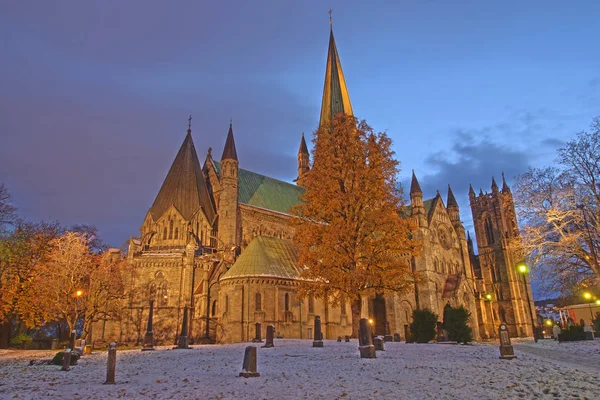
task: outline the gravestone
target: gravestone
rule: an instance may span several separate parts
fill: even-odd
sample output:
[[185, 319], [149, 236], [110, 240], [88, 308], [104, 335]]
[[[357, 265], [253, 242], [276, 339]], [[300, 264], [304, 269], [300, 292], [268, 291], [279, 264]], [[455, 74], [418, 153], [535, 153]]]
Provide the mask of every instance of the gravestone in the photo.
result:
[[586, 324], [583, 329], [584, 335], [585, 340], [594, 340], [594, 333], [593, 328], [590, 324]]
[[261, 336], [261, 324], [260, 322], [256, 322], [255, 325], [255, 338], [251, 341], [254, 343], [261, 343], [263, 342]]
[[384, 351], [384, 338], [381, 336], [377, 336], [373, 339], [373, 343], [376, 351]]
[[517, 358], [514, 353], [513, 346], [512, 347], [508, 329], [506, 324], [502, 323], [499, 328], [500, 348], [500, 359], [510, 359]]
[[313, 347], [323, 347], [323, 344], [321, 326], [320, 316], [316, 315], [314, 319], [314, 330], [315, 328], [314, 334]]
[[344, 340], [345, 338], [345, 342], [350, 342], [350, 337], [349, 335], [345, 335]]
[[77, 330], [72, 330], [70, 337], [69, 344], [69, 349], [75, 349], [76, 331]]
[[386, 321], [385, 335], [383, 338], [383, 339], [385, 342], [389, 342], [393, 341], [393, 336], [391, 335], [390, 324], [389, 326], [389, 321]]
[[361, 358], [376, 358], [375, 346], [373, 346], [371, 332], [369, 323], [367, 318], [361, 318], [359, 326], [359, 349]]
[[68, 371], [70, 370], [71, 358], [71, 349], [68, 349], [63, 352], [63, 359], [62, 364], [61, 371]]
[[149, 308], [149, 313], [147, 326], [147, 330], [144, 337], [143, 346], [142, 351], [150, 351], [154, 350], [153, 343], [153, 329], [152, 325], [153, 315], [153, 311], [154, 301], [150, 299]]
[[188, 309], [186, 305], [184, 308], [183, 315], [183, 319], [181, 333], [178, 339], [178, 342], [177, 349], [189, 349], [188, 326]]
[[266, 342], [264, 346], [261, 347], [266, 348], [270, 348], [274, 347], [274, 341], [273, 343], [274, 337], [274, 326], [272, 325], [268, 325], [266, 331]]
[[107, 371], [106, 380], [103, 384], [115, 384], [116, 357], [116, 344], [117, 343], [113, 342], [109, 344], [108, 352], [107, 367]]
[[400, 334], [398, 333], [394, 333], [393, 340], [395, 342], [400, 342], [401, 340]]
[[443, 324], [441, 322], [437, 322], [437, 342], [444, 342], [448, 341], [448, 339], [443, 328]]
[[257, 371], [257, 354], [256, 347], [252, 346], [247, 346], [245, 350], [242, 371], [238, 376], [247, 378], [251, 377], [258, 377], [261, 375]]
[[342, 342], [342, 338], [343, 337], [339, 336], [338, 335], [337, 342]]

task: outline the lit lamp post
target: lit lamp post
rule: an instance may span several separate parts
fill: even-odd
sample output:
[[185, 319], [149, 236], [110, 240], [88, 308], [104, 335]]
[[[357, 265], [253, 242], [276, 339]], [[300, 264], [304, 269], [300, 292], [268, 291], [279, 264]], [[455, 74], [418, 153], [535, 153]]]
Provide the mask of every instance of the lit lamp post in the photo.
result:
[[492, 301], [493, 297], [491, 293], [486, 293], [484, 296], [484, 301], [490, 305], [490, 312], [492, 323], [492, 328], [490, 336], [496, 337], [495, 334], [496, 327], [495, 326], [494, 313], [492, 305]]
[[535, 321], [534, 312], [532, 305], [532, 301], [529, 294], [527, 278], [529, 270], [525, 264], [521, 264], [517, 266], [518, 272], [522, 274], [525, 283], [524, 288], [527, 296], [527, 300], [529, 305], [532, 325], [534, 340], [537, 344], [538, 338]]
[[[592, 308], [592, 303], [594, 303], [593, 297], [591, 293], [587, 292], [584, 292], [583, 295], [584, 299], [588, 301], [590, 313], [590, 317], [591, 319], [590, 324], [594, 325], [593, 324], [593, 320], [594, 320]], [[600, 305], [600, 299], [596, 299], [598, 300], [595, 300], [595, 304]]]

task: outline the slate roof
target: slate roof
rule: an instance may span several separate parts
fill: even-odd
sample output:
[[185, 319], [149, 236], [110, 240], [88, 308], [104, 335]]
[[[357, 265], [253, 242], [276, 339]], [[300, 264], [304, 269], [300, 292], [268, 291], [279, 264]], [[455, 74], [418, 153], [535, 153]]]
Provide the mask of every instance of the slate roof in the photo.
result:
[[[298, 186], [246, 170], [240, 168], [238, 174], [238, 199], [239, 203], [245, 204], [270, 210], [283, 213], [290, 213], [291, 208], [301, 202], [299, 196], [304, 193], [304, 189]], [[218, 174], [220, 175], [221, 171], [221, 162], [213, 161]]]
[[227, 279], [245, 277], [269, 277], [289, 279], [295, 279], [299, 277], [299, 273], [296, 267], [296, 249], [291, 241], [271, 237], [257, 236], [252, 240], [248, 246], [241, 254], [231, 268], [223, 275], [221, 279]]
[[188, 220], [201, 208], [210, 223], [213, 222], [216, 214], [206, 183], [203, 171], [200, 165], [191, 134], [191, 130], [188, 130], [187, 134], [164, 181], [154, 202], [150, 209], [152, 216], [155, 221], [159, 219], [171, 205], [174, 205], [182, 215], [184, 219]]
[[330, 35], [328, 53], [322, 103], [319, 126], [323, 125], [335, 115], [341, 113], [349, 115], [353, 115], [352, 108], [349, 95], [343, 73], [332, 29]]
[[[409, 205], [403, 207], [402, 208], [399, 213], [401, 214], [400, 215], [406, 218], [410, 217], [412, 214], [412, 207]], [[428, 199], [423, 202], [424, 203], [425, 213], [428, 216], [432, 208], [433, 202], [435, 198], [431, 198], [433, 199]]]
[[232, 159], [237, 161], [238, 159], [232, 128], [232, 124], [230, 122], [230, 125], [226, 141], [222, 155], [221, 160], [228, 159]]

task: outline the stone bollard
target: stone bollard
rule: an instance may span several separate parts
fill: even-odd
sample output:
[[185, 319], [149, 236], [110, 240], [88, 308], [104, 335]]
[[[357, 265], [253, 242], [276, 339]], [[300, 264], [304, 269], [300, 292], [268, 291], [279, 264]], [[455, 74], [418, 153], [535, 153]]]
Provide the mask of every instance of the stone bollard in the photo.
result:
[[373, 340], [373, 343], [376, 351], [384, 351], [384, 338], [380, 336], [376, 336]]
[[400, 342], [401, 340], [400, 335], [399, 333], [395, 333], [393, 337], [393, 341], [396, 342]]
[[337, 342], [342, 342], [342, 338], [343, 337], [339, 336], [338, 335]]
[[153, 343], [153, 329], [152, 325], [153, 319], [153, 311], [154, 301], [150, 299], [149, 308], [149, 313], [147, 326], [147, 330], [144, 337], [143, 346], [142, 351], [150, 351], [154, 350]]
[[270, 348], [274, 347], [274, 341], [273, 343], [274, 335], [274, 326], [272, 325], [268, 325], [266, 331], [266, 342], [264, 346], [261, 347], [266, 348]]
[[252, 346], [246, 346], [245, 353], [243, 363], [242, 371], [238, 376], [247, 378], [252, 377], [259, 377], [260, 373], [257, 370], [257, 354], [256, 347]]
[[189, 349], [188, 326], [188, 309], [186, 305], [184, 308], [183, 315], [183, 319], [181, 333], [178, 339], [178, 342], [177, 349]]
[[345, 342], [350, 342], [350, 336], [349, 335], [345, 335], [344, 339], [345, 337]]
[[320, 316], [316, 315], [314, 319], [314, 329], [315, 333], [314, 334], [313, 347], [323, 347], [323, 344], [321, 326]]
[[261, 337], [261, 324], [260, 322], [256, 322], [255, 325], [255, 338], [251, 341], [254, 343], [262, 343], [263, 341]]
[[376, 358], [376, 354], [374, 346], [373, 347], [369, 321], [365, 318], [360, 319], [359, 332], [359, 349], [361, 358]]
[[116, 344], [117, 343], [113, 342], [109, 344], [108, 352], [107, 367], [107, 371], [106, 380], [103, 384], [115, 384], [115, 380], [116, 358]]
[[503, 322], [499, 327], [500, 349], [500, 359], [510, 359], [517, 358], [514, 352], [513, 347], [511, 344], [510, 338], [507, 327]]
[[63, 352], [63, 357], [61, 371], [68, 371], [70, 370], [71, 356], [71, 349], [68, 349]]

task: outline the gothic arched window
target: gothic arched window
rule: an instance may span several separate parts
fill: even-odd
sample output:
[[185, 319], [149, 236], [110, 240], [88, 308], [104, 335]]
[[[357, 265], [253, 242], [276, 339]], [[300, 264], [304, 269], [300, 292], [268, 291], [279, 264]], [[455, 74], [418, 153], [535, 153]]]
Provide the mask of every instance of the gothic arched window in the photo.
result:
[[169, 239], [173, 239], [173, 220], [170, 220], [169, 223]]
[[308, 312], [310, 313], [314, 313], [314, 296], [311, 295], [308, 299]]
[[174, 233], [174, 239], [177, 239], [175, 240], [179, 239], [179, 233], [178, 228], [175, 228]]
[[165, 226], [163, 229], [163, 240], [167, 240], [167, 229]]
[[167, 306], [168, 304], [168, 287], [167, 282], [162, 282], [159, 293], [158, 292], [159, 298], [159, 304], [162, 306]]
[[341, 315], [346, 315], [346, 303], [347, 302], [343, 301], [340, 306], [341, 308]]
[[493, 244], [494, 242], [493, 228], [492, 221], [490, 216], [487, 216], [484, 226], [487, 242], [488, 245]]
[[255, 298], [255, 311], [261, 311], [262, 309], [262, 300], [261, 295], [260, 293], [256, 293]]
[[228, 312], [229, 306], [229, 300], [227, 295], [225, 295], [225, 307], [224, 312]]
[[214, 300], [212, 304], [211, 315], [211, 316], [215, 316], [217, 312], [217, 300]]
[[284, 298], [285, 302], [284, 300], [285, 311], [289, 311], [289, 295], [290, 294], [286, 293]]

